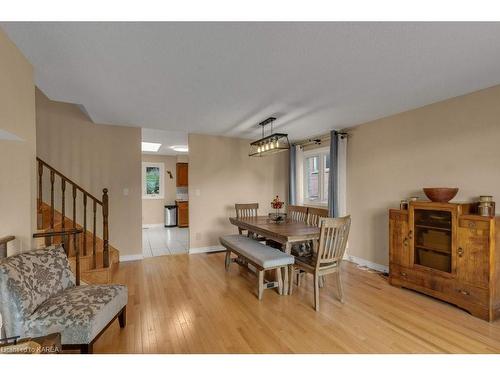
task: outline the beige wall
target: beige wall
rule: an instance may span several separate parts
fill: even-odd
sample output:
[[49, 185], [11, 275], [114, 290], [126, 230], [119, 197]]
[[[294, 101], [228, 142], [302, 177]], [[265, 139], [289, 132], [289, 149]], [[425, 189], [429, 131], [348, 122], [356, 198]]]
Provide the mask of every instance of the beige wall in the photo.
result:
[[460, 187], [457, 201], [468, 201], [484, 194], [491, 194], [500, 202], [500, 175], [499, 171], [500, 151], [500, 85], [491, 88], [448, 100], [365, 124], [349, 130], [347, 185], [348, 212], [353, 216], [348, 253], [384, 265], [388, 265], [388, 207], [399, 207], [400, 200], [416, 194], [422, 197], [421, 187]]
[[[175, 203], [176, 195], [176, 168], [177, 156], [152, 155], [142, 154], [142, 161], [145, 162], [164, 163], [164, 170], [165, 192], [164, 199], [142, 199], [142, 221], [143, 225], [148, 224], [164, 224], [164, 205], [167, 204]], [[170, 171], [173, 177], [172, 180], [166, 171]]]
[[8, 235], [15, 235], [17, 239], [14, 243], [9, 245], [9, 255], [21, 251], [29, 250], [32, 245], [32, 235], [36, 226], [36, 191], [35, 172], [36, 142], [35, 119], [35, 92], [32, 67], [0, 28], [0, 129], [20, 137], [23, 141], [14, 141], [0, 140], [0, 237]]
[[237, 233], [237, 229], [229, 223], [228, 217], [235, 215], [234, 208], [234, 203], [258, 202], [260, 206], [260, 214], [267, 214], [270, 210], [270, 203], [274, 196], [278, 195], [287, 202], [288, 180], [288, 152], [283, 152], [275, 155], [259, 158], [252, 158], [248, 157], [249, 145], [249, 140], [207, 135], [189, 134], [189, 210], [190, 232], [190, 249], [196, 248], [219, 245], [218, 237], [227, 234]]
[[[120, 250], [120, 255], [142, 254], [142, 233], [141, 226], [142, 209], [141, 176], [141, 128], [102, 125], [93, 123], [79, 109], [76, 105], [51, 101], [40, 91], [36, 89], [36, 109], [37, 155], [48, 163], [97, 197], [101, 197], [103, 188], [108, 187], [110, 204], [109, 221], [110, 244]], [[128, 196], [124, 190], [128, 188]]]
[[189, 156], [187, 155], [177, 155], [176, 158], [177, 162], [180, 163], [188, 163], [189, 161]]

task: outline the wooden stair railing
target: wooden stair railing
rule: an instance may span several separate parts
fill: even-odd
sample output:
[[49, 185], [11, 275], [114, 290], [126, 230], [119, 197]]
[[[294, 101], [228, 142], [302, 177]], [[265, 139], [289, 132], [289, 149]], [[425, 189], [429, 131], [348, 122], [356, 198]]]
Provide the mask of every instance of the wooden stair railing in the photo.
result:
[[[38, 181], [37, 216], [38, 229], [43, 229], [43, 216], [42, 212], [43, 196], [43, 179], [44, 169], [48, 170], [50, 174], [50, 231], [54, 232], [55, 224], [54, 220], [55, 216], [55, 207], [54, 186], [57, 175], [61, 182], [61, 196], [62, 232], [65, 232], [66, 198], [66, 185], [69, 185], [72, 195], [72, 214], [73, 230], [76, 230], [77, 222], [77, 200], [81, 195], [83, 207], [83, 255], [87, 256], [87, 238], [86, 234], [89, 229], [92, 234], [92, 249], [93, 269], [102, 265], [97, 265], [96, 249], [97, 237], [97, 208], [101, 206], [102, 218], [102, 232], [103, 248], [102, 267], [106, 268], [110, 266], [109, 243], [109, 226], [108, 221], [109, 209], [108, 188], [103, 188], [102, 200], [98, 199], [73, 181], [41, 159], [37, 157], [38, 167]], [[87, 228], [87, 203], [90, 199], [92, 210], [92, 229]], [[51, 244], [54, 236], [45, 237], [47, 244]], [[76, 235], [74, 235], [74, 240], [76, 243]]]

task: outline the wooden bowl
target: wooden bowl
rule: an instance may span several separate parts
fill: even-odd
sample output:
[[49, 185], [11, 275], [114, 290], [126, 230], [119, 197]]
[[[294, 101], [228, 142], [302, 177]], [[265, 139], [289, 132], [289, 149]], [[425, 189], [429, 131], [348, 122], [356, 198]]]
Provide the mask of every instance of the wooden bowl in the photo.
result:
[[431, 201], [436, 202], [447, 203], [457, 195], [459, 189], [457, 188], [423, 188], [423, 190], [425, 194]]

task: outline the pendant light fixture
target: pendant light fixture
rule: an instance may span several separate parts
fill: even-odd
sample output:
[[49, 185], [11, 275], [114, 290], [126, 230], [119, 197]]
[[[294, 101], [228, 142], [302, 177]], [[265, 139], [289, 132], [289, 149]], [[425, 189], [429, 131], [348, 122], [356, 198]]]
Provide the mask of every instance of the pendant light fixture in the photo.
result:
[[[270, 117], [258, 124], [262, 127], [262, 138], [254, 142], [250, 143], [250, 149], [249, 156], [253, 157], [256, 156], [263, 156], [277, 153], [282, 151], [289, 150], [290, 146], [287, 134], [281, 133], [273, 133], [273, 122], [277, 119], [274, 117]], [[265, 136], [265, 126], [270, 125], [270, 135]]]

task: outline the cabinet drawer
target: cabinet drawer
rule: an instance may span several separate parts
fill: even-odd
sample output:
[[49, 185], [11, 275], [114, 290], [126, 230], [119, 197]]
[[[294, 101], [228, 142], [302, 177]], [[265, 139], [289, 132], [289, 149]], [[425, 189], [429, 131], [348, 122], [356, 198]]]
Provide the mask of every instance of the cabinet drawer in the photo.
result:
[[391, 276], [398, 279], [402, 280], [421, 286], [425, 286], [425, 275], [418, 271], [397, 265], [391, 264]]
[[451, 297], [458, 305], [460, 300], [461, 301], [487, 307], [489, 306], [489, 290], [482, 288], [474, 287], [467, 284], [457, 282], [456, 280], [444, 278], [437, 275], [431, 275], [419, 270], [410, 269], [391, 264], [391, 277], [410, 283], [414, 285], [438, 292]]
[[490, 225], [488, 221], [475, 220], [463, 219], [459, 219], [459, 226], [461, 227], [473, 229], [488, 230]]
[[391, 275], [395, 278], [409, 282], [416, 285], [440, 292], [446, 293], [453, 289], [454, 281], [452, 278], [447, 278], [440, 275], [436, 274], [431, 271], [426, 271], [421, 269], [415, 268], [408, 268], [399, 266], [396, 268], [391, 265]]
[[459, 283], [454, 283], [451, 293], [457, 298], [467, 302], [476, 304], [487, 307], [489, 306], [489, 291], [486, 289], [474, 287], [465, 284]]

